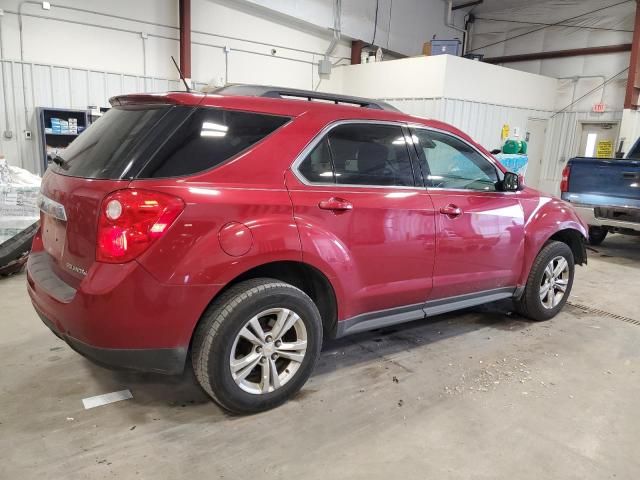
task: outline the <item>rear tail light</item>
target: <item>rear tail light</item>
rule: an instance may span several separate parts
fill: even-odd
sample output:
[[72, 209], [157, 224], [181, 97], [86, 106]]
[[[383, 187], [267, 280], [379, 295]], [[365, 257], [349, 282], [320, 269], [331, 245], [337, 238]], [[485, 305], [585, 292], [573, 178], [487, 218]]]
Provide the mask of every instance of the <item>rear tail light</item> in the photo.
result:
[[181, 199], [167, 194], [152, 191], [133, 189], [124, 189], [109, 194], [102, 202], [99, 216], [97, 241], [96, 260], [101, 262], [112, 263], [124, 263], [134, 259], [148, 249], [151, 244], [165, 233], [183, 210], [185, 205]]
[[568, 191], [569, 178], [570, 174], [570, 166], [568, 165], [563, 168], [562, 175], [560, 185], [560, 193], [564, 193]]

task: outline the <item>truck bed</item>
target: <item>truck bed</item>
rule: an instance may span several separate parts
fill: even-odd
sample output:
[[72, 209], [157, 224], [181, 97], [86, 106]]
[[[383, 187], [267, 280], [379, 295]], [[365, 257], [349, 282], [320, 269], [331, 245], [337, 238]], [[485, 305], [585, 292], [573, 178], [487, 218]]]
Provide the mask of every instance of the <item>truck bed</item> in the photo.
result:
[[618, 231], [624, 233], [631, 233], [640, 231], [640, 160], [632, 159], [605, 159], [577, 157], [572, 159], [567, 163], [569, 176], [566, 190], [561, 193], [562, 199], [573, 203], [584, 221], [591, 226], [606, 227], [611, 231]]

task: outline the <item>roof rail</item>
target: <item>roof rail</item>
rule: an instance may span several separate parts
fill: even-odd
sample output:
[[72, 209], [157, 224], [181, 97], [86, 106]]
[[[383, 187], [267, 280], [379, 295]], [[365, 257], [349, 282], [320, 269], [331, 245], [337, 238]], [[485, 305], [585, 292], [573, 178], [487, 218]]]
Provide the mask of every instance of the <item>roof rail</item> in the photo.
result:
[[307, 90], [271, 86], [240, 84], [233, 84], [222, 87], [211, 89], [204, 89], [205, 93], [210, 93], [220, 95], [237, 96], [249, 96], [275, 98], [281, 98], [304, 99], [309, 101], [318, 100], [353, 106], [397, 112], [400, 110], [385, 102], [366, 98], [351, 96], [334, 94]]

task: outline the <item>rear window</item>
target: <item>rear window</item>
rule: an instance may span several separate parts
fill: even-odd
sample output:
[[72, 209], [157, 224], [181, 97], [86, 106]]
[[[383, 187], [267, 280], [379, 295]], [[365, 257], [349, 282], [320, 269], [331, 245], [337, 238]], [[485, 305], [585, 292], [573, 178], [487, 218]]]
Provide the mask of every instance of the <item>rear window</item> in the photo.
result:
[[126, 178], [133, 167], [130, 163], [135, 150], [140, 144], [141, 140], [154, 130], [172, 108], [167, 106], [138, 108], [112, 108], [94, 123], [83, 133], [74, 140], [60, 155], [63, 165], [51, 164], [51, 168], [63, 174], [87, 178], [104, 179], [115, 179]]
[[627, 157], [628, 159], [639, 160], [640, 160], [640, 137], [632, 147]]
[[285, 117], [201, 107], [171, 106], [147, 106], [113, 107], [73, 142], [60, 156], [57, 163], [50, 165], [53, 170], [66, 175], [98, 179], [116, 179], [149, 178], [182, 176], [197, 173], [214, 167], [231, 158], [264, 138], [290, 120]]

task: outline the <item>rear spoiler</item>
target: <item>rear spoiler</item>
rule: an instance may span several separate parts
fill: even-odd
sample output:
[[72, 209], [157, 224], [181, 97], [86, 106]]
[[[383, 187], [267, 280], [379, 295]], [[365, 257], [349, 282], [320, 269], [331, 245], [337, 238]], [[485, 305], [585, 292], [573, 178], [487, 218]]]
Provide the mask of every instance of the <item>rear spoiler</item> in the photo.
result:
[[138, 104], [155, 105], [197, 105], [204, 98], [203, 94], [195, 92], [188, 93], [184, 92], [170, 92], [158, 94], [131, 94], [115, 96], [110, 98], [109, 102], [113, 107], [118, 106], [134, 105]]

